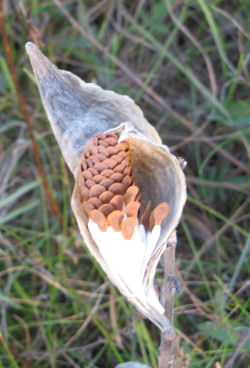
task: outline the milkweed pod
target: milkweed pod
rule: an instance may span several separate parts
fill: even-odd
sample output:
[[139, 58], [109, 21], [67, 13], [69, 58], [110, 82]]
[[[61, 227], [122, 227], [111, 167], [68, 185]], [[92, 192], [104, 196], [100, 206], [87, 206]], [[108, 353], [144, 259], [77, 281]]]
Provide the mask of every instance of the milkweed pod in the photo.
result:
[[65, 160], [75, 178], [75, 184], [71, 203], [83, 240], [93, 256], [99, 263], [109, 278], [125, 297], [164, 332], [169, 335], [173, 335], [173, 328], [164, 314], [164, 308], [160, 302], [153, 283], [157, 265], [169, 239], [178, 225], [186, 199], [186, 188], [185, 179], [182, 169], [185, 164], [184, 160], [176, 158], [162, 142], [156, 130], [148, 123], [139, 107], [127, 96], [122, 96], [112, 91], [106, 91], [94, 83], [86, 83], [72, 73], [60, 70], [49, 61], [32, 43], [28, 42], [26, 47], [34, 72], [46, 113]]

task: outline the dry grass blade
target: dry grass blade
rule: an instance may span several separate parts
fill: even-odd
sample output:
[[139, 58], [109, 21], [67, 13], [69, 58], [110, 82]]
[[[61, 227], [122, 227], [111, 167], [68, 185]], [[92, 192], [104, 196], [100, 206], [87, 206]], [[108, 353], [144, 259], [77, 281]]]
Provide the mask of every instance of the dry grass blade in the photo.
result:
[[7, 274], [9, 274], [16, 271], [26, 271], [37, 276], [41, 278], [46, 282], [62, 292], [64, 295], [68, 296], [69, 294], [66, 288], [63, 287], [59, 282], [54, 279], [52, 275], [51, 275], [45, 270], [40, 267], [40, 271], [36, 270], [37, 269], [30, 268], [26, 266], [18, 266], [14, 267], [9, 267], [7, 270], [0, 272], [0, 277], [2, 277]]
[[239, 30], [246, 38], [250, 39], [250, 34], [245, 31], [245, 30], [237, 20], [227, 12], [228, 11], [223, 10], [215, 5], [211, 4], [211, 7], [217, 12], [221, 14], [225, 17], [229, 19]]
[[[87, 318], [75, 334], [66, 342], [65, 346], [68, 347], [78, 338], [80, 337], [80, 336], [91, 321], [92, 318], [90, 314]], [[105, 290], [107, 286], [106, 284], [103, 284], [100, 289], [100, 293], [95, 303], [95, 304], [91, 310], [91, 314], [95, 314], [97, 311], [98, 307], [100, 304], [102, 300]]]
[[71, 15], [63, 6], [60, 0], [53, 0], [53, 1], [63, 13], [65, 16], [75, 29], [76, 29], [85, 37], [99, 50], [107, 57], [111, 60], [125, 73], [137, 84], [144, 89], [147, 94], [149, 95], [156, 101], [166, 110], [179, 121], [187, 128], [191, 128], [191, 124], [189, 120], [182, 116], [177, 112], [164, 100], [156, 93], [149, 87], [144, 85], [143, 81], [134, 73], [122, 62], [113, 55], [100, 43], [88, 32], [86, 32], [83, 28]]

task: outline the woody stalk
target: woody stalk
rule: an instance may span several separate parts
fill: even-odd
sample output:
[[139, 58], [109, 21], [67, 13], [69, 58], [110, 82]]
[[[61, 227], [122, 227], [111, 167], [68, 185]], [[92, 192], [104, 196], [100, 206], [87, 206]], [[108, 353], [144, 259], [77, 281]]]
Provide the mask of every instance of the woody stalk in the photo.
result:
[[[168, 147], [164, 145], [155, 129], [148, 123], [139, 107], [127, 96], [123, 96], [111, 91], [106, 91], [97, 85], [85, 82], [70, 72], [60, 70], [43, 55], [33, 43], [27, 42], [26, 47], [33, 69], [44, 107], [63, 156], [75, 179], [75, 184], [71, 204], [82, 237], [91, 254], [99, 263], [111, 281], [130, 302], [162, 331], [163, 339], [170, 342], [174, 335], [174, 331], [171, 319], [166, 311], [165, 306], [161, 303], [154, 287], [154, 280], [156, 268], [161, 256], [169, 244], [174, 250], [175, 244], [175, 230], [179, 222], [186, 199], [186, 188], [185, 179], [182, 169], [185, 163], [171, 154]], [[167, 276], [173, 276], [174, 270]]]

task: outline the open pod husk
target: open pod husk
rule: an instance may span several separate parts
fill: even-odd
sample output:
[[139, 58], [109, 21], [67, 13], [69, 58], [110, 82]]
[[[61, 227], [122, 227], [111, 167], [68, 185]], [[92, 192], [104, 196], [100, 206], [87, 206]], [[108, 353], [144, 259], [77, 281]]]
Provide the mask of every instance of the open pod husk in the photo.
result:
[[[171, 154], [167, 146], [163, 145], [157, 132], [145, 119], [141, 110], [129, 97], [120, 95], [111, 91], [106, 91], [95, 84], [86, 83], [71, 73], [59, 70], [37, 49], [35, 45], [29, 42], [25, 47], [30, 58], [43, 103], [53, 131], [60, 147], [65, 160], [75, 178], [75, 185], [72, 197], [71, 205], [84, 241], [93, 257], [97, 260], [109, 278], [125, 297], [141, 312], [160, 328], [165, 335], [173, 335], [173, 328], [164, 314], [164, 309], [161, 304], [154, 288], [154, 278], [157, 265], [168, 240], [175, 230], [179, 222], [186, 199], [186, 188], [185, 179], [182, 169], [184, 162]], [[150, 202], [149, 213], [161, 202], [167, 203], [169, 207], [169, 213], [160, 226], [160, 234], [145, 264], [139, 257], [134, 259], [133, 248], [129, 250], [128, 259], [134, 260], [134, 280], [130, 262], [126, 265], [130, 278], [126, 276], [126, 272], [121, 273], [116, 265], [123, 261], [119, 257], [119, 252], [113, 257], [106, 257], [95, 240], [88, 224], [89, 219], [83, 211], [79, 188], [78, 177], [81, 164], [81, 155], [86, 145], [98, 132], [112, 132], [117, 135], [119, 142], [128, 142], [130, 162], [134, 181], [140, 192], [140, 204], [142, 213]], [[141, 272], [137, 272], [137, 262]], [[135, 247], [142, 246], [136, 243]]]

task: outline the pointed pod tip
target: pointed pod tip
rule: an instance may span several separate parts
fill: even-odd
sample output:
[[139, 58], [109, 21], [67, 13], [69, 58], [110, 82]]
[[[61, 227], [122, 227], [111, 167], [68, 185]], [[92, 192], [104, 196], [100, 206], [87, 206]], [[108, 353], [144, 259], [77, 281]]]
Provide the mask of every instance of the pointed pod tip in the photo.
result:
[[35, 44], [29, 41], [25, 44], [25, 48], [28, 55], [30, 59], [31, 64], [37, 79], [40, 82], [42, 78], [46, 75], [48, 71], [51, 71], [56, 69], [46, 56], [44, 55], [43, 54]]
[[25, 47], [28, 54], [32, 49], [36, 49], [37, 48], [34, 43], [33, 43], [29, 41], [27, 43], [26, 41]]
[[39, 49], [35, 44], [29, 41], [29, 42], [26, 43], [25, 46], [26, 51], [31, 60], [35, 58], [39, 58], [44, 57], [44, 56]]

